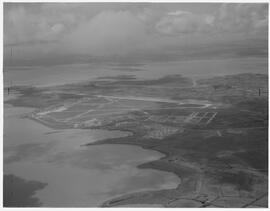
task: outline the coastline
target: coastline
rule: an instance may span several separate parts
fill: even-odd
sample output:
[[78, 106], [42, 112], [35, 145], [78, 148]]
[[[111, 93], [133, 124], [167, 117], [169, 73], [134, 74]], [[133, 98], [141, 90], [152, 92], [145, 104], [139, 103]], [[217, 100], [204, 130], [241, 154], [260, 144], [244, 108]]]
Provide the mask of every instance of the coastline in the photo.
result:
[[[164, 155], [164, 156], [159, 158], [159, 159], [144, 163], [140, 164], [136, 167], [139, 169], [150, 169], [167, 172], [172, 173], [178, 177], [180, 181], [177, 187], [170, 189], [150, 190], [134, 192], [121, 195], [105, 201], [106, 202], [102, 203], [101, 207], [114, 207], [112, 204], [132, 198], [135, 196], [142, 195], [154, 192], [171, 191], [175, 192], [173, 191], [181, 192], [180, 188], [184, 185], [182, 182], [183, 179], [186, 179], [188, 174], [191, 173], [190, 177], [191, 178], [187, 180], [191, 180], [195, 178], [193, 177], [197, 177], [198, 172], [197, 171], [198, 169], [194, 166], [192, 169], [191, 165], [183, 167], [183, 171], [188, 171], [188, 173], [184, 174], [184, 178], [182, 175], [182, 172], [178, 170], [173, 168], [172, 166], [170, 167], [166, 161], [170, 159], [170, 154], [167, 152], [156, 146], [150, 147], [149, 146], [138, 143], [133, 143], [121, 141], [117, 143], [113, 141], [110, 141], [110, 139], [104, 139], [106, 140], [102, 140], [92, 143], [86, 144], [86, 146], [105, 145], [110, 144], [125, 145], [138, 146], [142, 148], [143, 149], [156, 151]], [[165, 161], [167, 165], [163, 165], [163, 161]], [[128, 204], [123, 204], [128, 206], [130, 204], [126, 203]], [[146, 204], [153, 204], [151, 203], [143, 203]], [[153, 203], [154, 206], [157, 203]], [[122, 137], [125, 138], [127, 137]], [[133, 203], [136, 204], [138, 203]]]
[[[154, 190], [146, 190], [138, 191], [122, 194], [119, 195], [105, 201], [99, 206], [102, 207], [110, 207], [110, 203], [117, 200], [124, 200], [128, 198], [132, 198], [133, 195], [139, 195], [144, 193], [148, 193], [158, 191], [171, 191], [179, 189], [179, 188], [181, 185], [181, 178], [177, 173], [177, 172], [163, 168], [158, 168], [158, 166], [150, 166], [151, 163], [156, 162], [157, 162], [163, 159], [167, 159], [169, 156], [169, 154], [156, 149], [154, 149], [148, 148], [142, 145], [139, 145], [127, 143], [96, 143], [100, 141], [98, 141], [92, 144], [88, 144], [88, 146], [93, 145], [93, 146], [100, 145], [106, 145], [110, 144], [119, 145], [129, 145], [133, 146], [140, 147], [143, 149], [151, 151], [151, 150], [156, 151], [164, 155], [164, 156], [159, 158], [159, 159], [148, 162], [143, 163], [136, 166], [136, 168], [141, 169], [150, 169], [158, 171], [162, 171], [166, 172], [171, 173], [177, 176], [179, 180], [179, 185], [178, 183], [177, 187], [169, 189], [163, 189], [165, 188]], [[126, 204], [124, 205], [128, 205], [130, 204]], [[151, 203], [148, 204], [151, 205]], [[164, 206], [159, 206], [162, 207]]]
[[[226, 100], [231, 106], [210, 107], [202, 111], [196, 107], [187, 111], [178, 110], [166, 111], [162, 110], [153, 112], [149, 109], [144, 112], [137, 112], [116, 116], [112, 115], [98, 121], [84, 121], [90, 118], [95, 118], [95, 114], [73, 121], [58, 121], [52, 116], [40, 116], [34, 112], [23, 116], [52, 129], [62, 129], [99, 130], [127, 132], [130, 134], [123, 137], [109, 136], [91, 143], [83, 142], [80, 146], [88, 146], [112, 144], [138, 146], [143, 149], [156, 151], [164, 155], [156, 159], [133, 165], [138, 169], [149, 169], [172, 173], [180, 180], [176, 187], [170, 189], [162, 188], [158, 190], [144, 190], [128, 193], [129, 188], [124, 195], [117, 196], [105, 201], [99, 206], [106, 207], [112, 207], [126, 205], [161, 204], [166, 207], [236, 207], [251, 206], [246, 202], [252, 203], [260, 194], [264, 196], [266, 191], [263, 185], [267, 182], [265, 159], [266, 149], [260, 155], [256, 152], [265, 146], [266, 128], [267, 119], [264, 117], [267, 113], [266, 104], [267, 100], [264, 95], [259, 99], [256, 95], [256, 89], [245, 99], [242, 95], [246, 93], [238, 92], [234, 86], [225, 86], [225, 89], [217, 94], [222, 103]], [[30, 95], [18, 100], [14, 106], [19, 107], [24, 104], [28, 106], [32, 99], [45, 100], [44, 108], [50, 102], [54, 103], [63, 100], [71, 100], [62, 95], [52, 99], [40, 91], [40, 99], [34, 95]], [[206, 116], [206, 120], [214, 119], [213, 124], [194, 124], [183, 119], [195, 114], [199, 116]], [[80, 111], [82, 115], [88, 113], [89, 106], [98, 104], [97, 111], [102, 113], [102, 102], [93, 100], [85, 103]], [[237, 75], [218, 79], [223, 80], [245, 77], [239, 84], [245, 86], [245, 80], [249, 80], [250, 75]], [[211, 85], [214, 79], [208, 79], [199, 83], [207, 84], [207, 91], [212, 92]], [[254, 85], [266, 81], [261, 75], [255, 76]], [[234, 101], [235, 97], [229, 95], [233, 90], [239, 97], [240, 101]], [[112, 109], [119, 104], [105, 103], [103, 105], [112, 104]], [[150, 132], [155, 130], [161, 131], [147, 136]], [[173, 127], [181, 128], [172, 133]], [[174, 121], [173, 116], [179, 117], [178, 121]], [[66, 92], [72, 89], [70, 87], [66, 87]], [[258, 107], [255, 114], [254, 106]], [[75, 112], [78, 108], [69, 110]], [[157, 118], [150, 119], [149, 115]], [[213, 119], [218, 112], [218, 117]], [[249, 155], [254, 155], [251, 160]], [[229, 94], [225, 91], [229, 88]], [[163, 117], [167, 121], [161, 121]], [[233, 196], [238, 198], [226, 198]], [[197, 94], [192, 96], [196, 99]], [[263, 207], [263, 203], [258, 203]], [[90, 92], [89, 96], [94, 93]], [[242, 145], [243, 149], [239, 150]], [[238, 131], [230, 131], [230, 129]]]
[[[23, 114], [20, 116], [23, 118], [25, 118], [38, 123], [47, 127], [54, 130], [63, 129], [67, 130], [73, 128], [61, 127], [62, 128], [51, 126], [53, 125], [46, 124], [43, 122], [38, 120], [38, 119], [31, 117], [30, 113], [34, 112], [34, 110], [29, 113]], [[111, 131], [129, 132], [130, 134], [130, 135], [123, 137], [120, 138], [126, 138], [132, 136], [132, 135], [131, 131], [115, 130], [109, 130], [107, 131]], [[142, 190], [143, 192], [146, 191], [156, 191], [163, 190], [162, 188], [158, 189], [147, 189], [146, 187], [146, 190]], [[147, 163], [143, 163], [135, 166], [139, 169], [144, 169], [144, 168], [139, 166], [144, 165]], [[161, 155], [161, 157], [156, 159], [161, 159], [165, 157], [165, 154], [161, 152], [159, 152]], [[132, 192], [132, 191], [128, 194], [140, 193], [142, 191], [138, 191]], [[154, 168], [147, 168], [157, 171], [165, 171]], [[90, 128], [83, 128], [85, 129], [79, 128], [76, 129], [84, 130], [88, 130]], [[26, 107], [17, 106], [13, 106], [12, 107], [20, 108], [24, 108]], [[152, 150], [144, 147], [143, 147], [140, 146], [142, 149], [148, 150]], [[122, 197], [123, 195], [121, 194], [119, 195], [115, 196], [117, 197]], [[100, 128], [96, 128], [98, 129], [91, 129], [94, 130], [103, 130]], [[100, 141], [106, 140], [107, 139], [103, 139], [95, 142], [97, 143]], [[139, 146], [140, 145], [134, 145], [132, 146], [139, 147]], [[107, 201], [107, 200], [101, 204], [98, 206], [103, 206], [101, 205]], [[120, 144], [123, 145], [132, 145], [130, 144]], [[179, 180], [179, 183], [176, 185], [179, 186], [180, 182]], [[178, 179], [180, 178], [176, 175], [176, 176]], [[7, 105], [11, 105], [9, 104], [7, 103]], [[111, 198], [114, 199], [115, 197]], [[107, 130], [106, 127], [105, 130]], [[97, 145], [99, 144], [94, 144]], [[83, 146], [82, 144], [81, 146]], [[168, 172], [167, 170], [166, 172]], [[169, 173], [171, 173], [170, 171]], [[34, 194], [33, 195], [34, 197]]]

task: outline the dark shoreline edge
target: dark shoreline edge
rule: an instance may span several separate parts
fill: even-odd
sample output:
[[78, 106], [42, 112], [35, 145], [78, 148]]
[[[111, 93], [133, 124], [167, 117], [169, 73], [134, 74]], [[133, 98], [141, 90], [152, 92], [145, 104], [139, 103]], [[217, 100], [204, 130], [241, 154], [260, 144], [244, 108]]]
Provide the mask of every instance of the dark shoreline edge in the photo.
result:
[[36, 191], [37, 191], [44, 188], [49, 184], [41, 182], [32, 180], [26, 180], [22, 178], [12, 174], [5, 174], [4, 172], [3, 179], [3, 207], [15, 208], [16, 207], [40, 207], [42, 206], [42, 202], [36, 197], [35, 196]]
[[[102, 203], [99, 207], [104, 208], [108, 207], [106, 208], [114, 207], [109, 204], [110, 203], [117, 200], [122, 201], [133, 197], [133, 195], [137, 195], [145, 193], [160, 191], [176, 191], [180, 187], [182, 183], [182, 179], [181, 178], [175, 171], [162, 168], [158, 168], [158, 166], [151, 166], [151, 163], [161, 161], [162, 159], [166, 159], [169, 158], [169, 154], [160, 150], [156, 149], [147, 148], [146, 146], [137, 144], [125, 143], [98, 143], [99, 141], [89, 144], [81, 145], [84, 146], [91, 146], [108, 145], [112, 144], [119, 145], [129, 145], [133, 146], [140, 147], [145, 150], [151, 150], [156, 151], [162, 154], [163, 156], [156, 160], [155, 160], [137, 165], [136, 168], [141, 169], [148, 169], [160, 171], [167, 172], [171, 173], [177, 176], [179, 180], [179, 183], [176, 188], [166, 189], [146, 190], [142, 191], [137, 191], [124, 194], [120, 194], [120, 195], [107, 200]], [[150, 205], [155, 203], [146, 203]], [[130, 207], [126, 207], [128, 208], [132, 208], [132, 206]], [[128, 204], [127, 204], [125, 205], [130, 205]], [[162, 205], [161, 208], [163, 207]]]
[[[133, 196], [131, 195], [137, 194], [141, 194], [147, 192], [171, 190], [171, 191], [179, 189], [182, 183], [181, 182], [182, 180], [180, 176], [175, 171], [163, 168], [159, 168], [159, 166], [158, 165], [154, 166], [151, 165], [151, 163], [161, 161], [162, 159], [166, 159], [169, 158], [169, 153], [163, 152], [162, 151], [157, 149], [147, 148], [146, 146], [142, 145], [133, 144], [129, 143], [98, 143], [94, 145], [98, 145], [115, 144], [124, 145], [128, 145], [141, 147], [143, 149], [149, 150], [153, 150], [158, 152], [164, 155], [165, 156], [160, 157], [159, 159], [144, 163], [138, 165], [136, 168], [141, 169], [149, 169], [167, 172], [171, 173], [175, 175], [179, 178], [180, 181], [176, 188], [168, 189], [151, 190], [141, 191], [130, 193], [124, 194], [117, 197], [115, 197], [102, 203], [100, 207], [110, 207], [109, 203], [113, 201], [118, 199], [120, 200], [124, 197], [123, 201], [124, 200]], [[86, 145], [89, 146], [91, 145]], [[153, 203], [148, 203], [151, 204]]]

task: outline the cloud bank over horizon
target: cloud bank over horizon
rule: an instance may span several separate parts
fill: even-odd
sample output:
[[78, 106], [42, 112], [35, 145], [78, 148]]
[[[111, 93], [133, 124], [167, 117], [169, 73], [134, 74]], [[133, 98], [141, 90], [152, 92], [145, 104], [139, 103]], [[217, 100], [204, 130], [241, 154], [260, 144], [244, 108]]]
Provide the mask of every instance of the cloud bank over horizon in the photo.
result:
[[179, 3], [169, 3], [163, 4], [153, 3], [29, 3], [4, 3], [4, 61], [9, 59], [9, 48], [13, 47], [16, 51], [16, 60], [21, 61], [25, 60], [29, 61], [45, 59], [54, 59], [66, 56], [79, 55], [111, 58], [118, 57], [135, 57], [139, 55], [151, 58], [158, 54], [157, 58], [168, 55], [174, 57], [185, 56], [188, 52], [191, 56], [196, 52], [200, 54], [212, 52], [223, 54], [246, 51], [242, 48], [252, 49], [260, 54], [267, 54], [268, 24], [268, 4], [221, 4], [195, 3], [191, 4]]

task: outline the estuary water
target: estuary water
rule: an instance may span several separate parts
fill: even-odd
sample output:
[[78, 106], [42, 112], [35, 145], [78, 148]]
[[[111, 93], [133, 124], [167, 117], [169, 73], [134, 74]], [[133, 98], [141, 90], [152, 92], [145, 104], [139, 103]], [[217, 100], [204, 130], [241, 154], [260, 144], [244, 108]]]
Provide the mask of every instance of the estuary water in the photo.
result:
[[268, 74], [268, 63], [267, 58], [259, 58], [251, 57], [249, 58], [231, 58], [223, 59], [201, 60], [180, 61], [164, 62], [151, 62], [143, 64], [133, 69], [139, 71], [131, 71], [133, 66], [116, 67], [112, 65], [104, 64], [96, 65], [98, 64], [71, 64], [67, 65], [43, 66], [10, 67], [4, 67], [4, 86], [18, 85], [49, 86], [93, 80], [99, 77], [107, 76], [126, 75], [132, 75], [140, 79], [150, 79], [162, 77], [169, 74], [181, 74], [188, 77], [201, 78], [240, 73], [257, 73]]
[[32, 109], [24, 108], [16, 108], [5, 104], [4, 113], [4, 174], [12, 174], [26, 180], [32, 180], [49, 184], [44, 188], [37, 191], [34, 196], [39, 199], [43, 206], [48, 207], [85, 207], [98, 206], [105, 201], [117, 196], [137, 191], [175, 188], [180, 183], [180, 179], [172, 173], [148, 169], [139, 169], [135, 166], [146, 162], [158, 159], [164, 155], [155, 151], [143, 149], [139, 147], [126, 145], [115, 145], [83, 146], [83, 144], [107, 138], [128, 136], [127, 132], [98, 130], [54, 130], [46, 127], [34, 121], [22, 118], [21, 115], [30, 112]]

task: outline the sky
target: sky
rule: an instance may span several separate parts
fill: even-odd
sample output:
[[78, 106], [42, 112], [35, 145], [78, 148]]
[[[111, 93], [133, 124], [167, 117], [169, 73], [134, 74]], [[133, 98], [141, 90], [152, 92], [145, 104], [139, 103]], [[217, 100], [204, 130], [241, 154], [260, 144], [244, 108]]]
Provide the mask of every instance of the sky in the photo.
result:
[[141, 62], [148, 61], [166, 61], [186, 59], [208, 59], [230, 57], [246, 57], [250, 56], [261, 57], [267, 57], [268, 52], [268, 4], [257, 3], [148, 3], [4, 3], [4, 65], [43, 65], [88, 62], [117, 61]]

